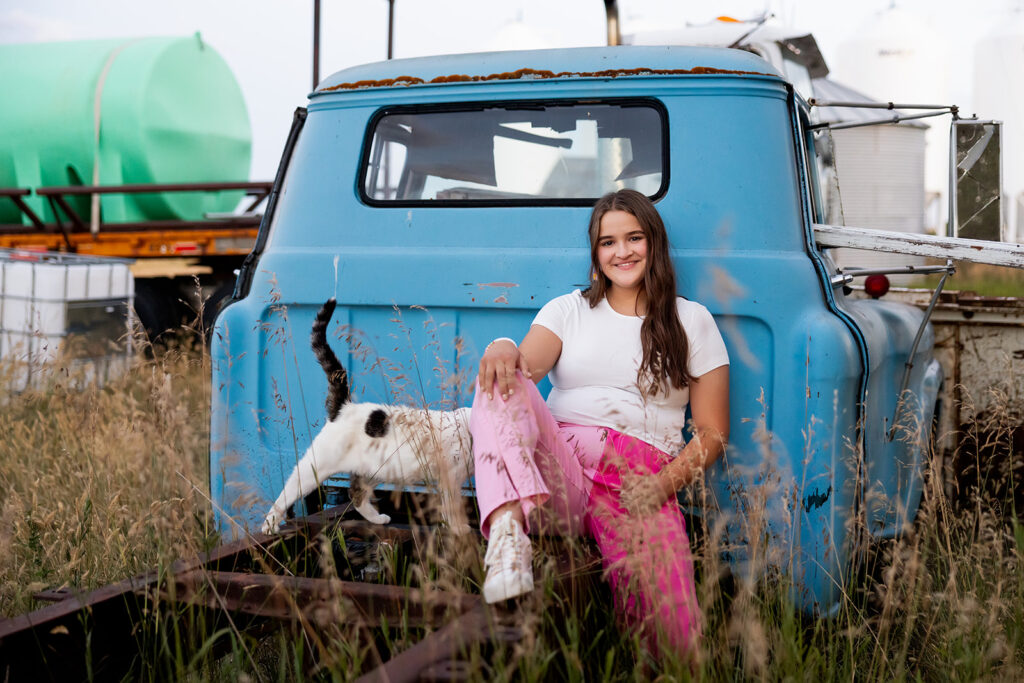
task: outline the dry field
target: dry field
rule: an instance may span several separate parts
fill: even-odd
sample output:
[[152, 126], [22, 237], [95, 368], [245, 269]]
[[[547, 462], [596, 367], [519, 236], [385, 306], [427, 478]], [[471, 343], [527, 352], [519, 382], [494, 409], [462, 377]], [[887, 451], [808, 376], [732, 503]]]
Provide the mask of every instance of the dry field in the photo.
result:
[[[1024, 673], [1024, 535], [1011, 496], [1016, 484], [959, 491], [954, 506], [934, 472], [913, 534], [876, 552], [869, 575], [842, 579], [846, 598], [834, 619], [807, 619], [789, 607], [784, 574], [752, 582], [727, 578], [713, 541], [698, 546], [699, 593], [706, 617], [705, 636], [693, 668], [681, 661], [651, 661], [639, 643], [615, 626], [609, 595], [599, 582], [570, 598], [551, 590], [522, 608], [528, 635], [526, 643], [503, 652], [500, 660], [482, 656], [475, 662], [474, 679], [644, 680], [648, 678], [718, 680], [1022, 680]], [[0, 407], [0, 484], [4, 493], [0, 529], [0, 615], [9, 616], [37, 607], [30, 595], [44, 588], [92, 589], [215, 544], [210, 532], [207, 487], [209, 371], [202, 354], [166, 352], [154, 361], [139, 357], [129, 374], [103, 388], [71, 389], [72, 380], [59, 374], [45, 388], [8, 397]], [[347, 680], [366, 657], [340, 630], [321, 636], [331, 654], [329, 667], [310, 672], [301, 667], [305, 639], [281, 633], [250, 641], [228, 632], [208, 634], [235, 643], [234, 654], [219, 658], [168, 647], [148, 654], [139, 677], [196, 680]], [[465, 569], [466, 557], [447, 557], [441, 546], [432, 577], [445, 577], [444, 565]], [[987, 476], [1015, 478], [1015, 468], [986, 468]], [[541, 553], [536, 566], [542, 576], [551, 566]], [[747, 522], [755, 529], [761, 522], [755, 505]], [[1010, 451], [1010, 433], [992, 436]], [[773, 564], [780, 559], [761, 556], [754, 560]]]
[[209, 371], [201, 357], [170, 352], [157, 361], [139, 360], [127, 375], [103, 388], [74, 389], [75, 380], [58, 372], [44, 388], [8, 397], [0, 409], [0, 485], [5, 493], [0, 508], [0, 614], [7, 616], [32, 609], [31, 593], [49, 587], [93, 588], [128, 576], [181, 556], [208, 542], [207, 467], [209, 411]]

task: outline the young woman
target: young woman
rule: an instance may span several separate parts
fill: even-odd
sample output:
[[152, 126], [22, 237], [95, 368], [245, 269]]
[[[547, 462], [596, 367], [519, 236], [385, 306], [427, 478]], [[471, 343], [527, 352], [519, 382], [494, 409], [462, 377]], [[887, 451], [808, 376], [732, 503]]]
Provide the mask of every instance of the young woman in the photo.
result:
[[[684, 652], [692, 648], [701, 631], [689, 544], [675, 494], [721, 454], [728, 436], [728, 359], [724, 343], [708, 310], [678, 296], [665, 227], [654, 205], [639, 191], [621, 190], [600, 198], [590, 219], [591, 286], [554, 299], [543, 307], [519, 346], [506, 337], [489, 343], [480, 364], [477, 389], [471, 415], [477, 493], [483, 535], [488, 538], [484, 600], [492, 603], [532, 591], [531, 542], [525, 533], [533, 522], [567, 534], [591, 534], [599, 546], [620, 615], [630, 624]], [[534, 384], [550, 373], [553, 388], [545, 404]], [[693, 436], [683, 445], [686, 404], [691, 408]]]

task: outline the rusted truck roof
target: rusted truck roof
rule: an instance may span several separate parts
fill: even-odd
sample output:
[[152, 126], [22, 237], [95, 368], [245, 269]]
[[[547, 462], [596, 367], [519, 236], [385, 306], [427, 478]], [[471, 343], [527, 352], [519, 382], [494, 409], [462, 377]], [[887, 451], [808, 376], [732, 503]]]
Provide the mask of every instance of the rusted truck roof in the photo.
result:
[[618, 46], [612, 47], [578, 48], [449, 55], [385, 61], [356, 66], [337, 72], [324, 80], [310, 96], [340, 91], [370, 88], [402, 87], [437, 84], [529, 79], [610, 78], [636, 76], [729, 74], [779, 76], [778, 72], [764, 60], [746, 51], [730, 49], [676, 46]]

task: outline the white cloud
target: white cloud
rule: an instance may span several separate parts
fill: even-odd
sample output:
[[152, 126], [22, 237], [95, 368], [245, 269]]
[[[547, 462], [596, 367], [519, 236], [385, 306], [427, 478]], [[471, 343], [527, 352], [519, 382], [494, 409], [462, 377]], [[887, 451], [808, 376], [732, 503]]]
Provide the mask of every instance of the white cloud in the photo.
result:
[[0, 12], [0, 43], [15, 43], [70, 40], [75, 36], [75, 28], [71, 23], [65, 20], [48, 16], [39, 15], [19, 8]]

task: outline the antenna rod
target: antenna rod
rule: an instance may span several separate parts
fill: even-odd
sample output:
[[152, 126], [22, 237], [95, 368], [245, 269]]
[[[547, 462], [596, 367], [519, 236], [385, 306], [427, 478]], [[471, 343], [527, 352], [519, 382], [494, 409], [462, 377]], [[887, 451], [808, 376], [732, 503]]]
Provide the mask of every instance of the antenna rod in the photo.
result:
[[394, 6], [395, 0], [388, 0], [389, 5], [388, 24], [387, 60], [391, 60], [393, 57], [393, 46], [394, 24]]
[[320, 60], [319, 55], [320, 33], [320, 0], [314, 0], [313, 35], [313, 56], [312, 79], [313, 81], [312, 88], [314, 91], [319, 83], [319, 66]]
[[607, 28], [607, 42], [609, 46], [614, 46], [621, 45], [621, 38], [618, 11], [617, 4], [617, 0], [604, 0], [606, 10]]

